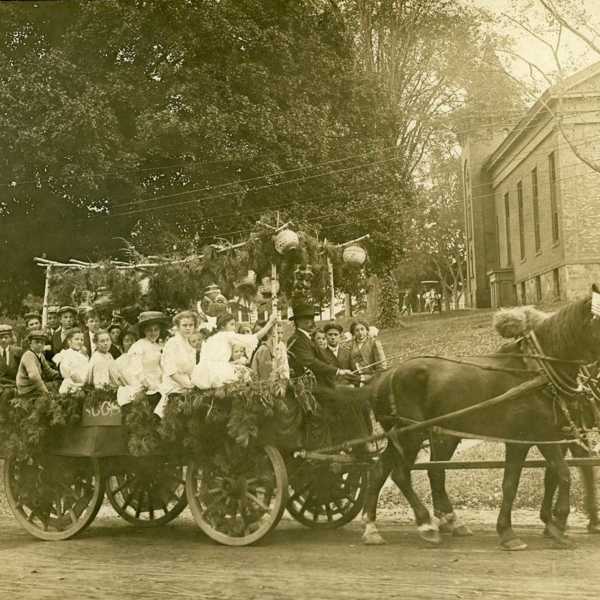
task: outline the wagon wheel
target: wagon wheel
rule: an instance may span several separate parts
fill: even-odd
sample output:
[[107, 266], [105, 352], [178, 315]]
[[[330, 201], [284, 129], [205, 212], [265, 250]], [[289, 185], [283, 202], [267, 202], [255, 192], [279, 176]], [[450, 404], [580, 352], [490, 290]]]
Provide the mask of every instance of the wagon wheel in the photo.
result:
[[331, 529], [340, 527], [352, 521], [363, 508], [367, 485], [366, 474], [360, 466], [352, 466], [324, 463], [314, 464], [293, 460], [289, 466], [289, 499], [286, 507], [289, 513], [295, 520], [308, 527], [319, 529]]
[[251, 448], [242, 448], [227, 444], [224, 449], [209, 460], [190, 464], [187, 470], [186, 489], [190, 508], [198, 526], [212, 539], [224, 545], [241, 546], [252, 544], [264, 537], [277, 525], [285, 509], [287, 486], [287, 475], [285, 463], [279, 451], [271, 446]]
[[185, 476], [184, 467], [167, 459], [154, 456], [140, 459], [133, 458], [119, 462], [116, 470], [107, 477], [106, 484], [107, 498], [114, 509], [123, 519], [136, 526], [147, 527], [161, 526], [175, 519], [188, 506], [185, 490]]
[[20, 525], [32, 535], [43, 540], [56, 541], [69, 539], [82, 531], [94, 520], [102, 503], [104, 492], [104, 485], [98, 460], [87, 457], [71, 457], [45, 456], [33, 458], [23, 458], [9, 457], [4, 463], [4, 484], [9, 506]]

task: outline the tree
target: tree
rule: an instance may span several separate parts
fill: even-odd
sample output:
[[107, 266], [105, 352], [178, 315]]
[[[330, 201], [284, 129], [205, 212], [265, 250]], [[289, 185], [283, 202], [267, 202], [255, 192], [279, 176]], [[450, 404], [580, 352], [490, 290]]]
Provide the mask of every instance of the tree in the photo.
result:
[[[596, 59], [600, 58], [600, 23], [596, 15], [588, 10], [584, 2], [573, 0], [514, 0], [512, 10], [502, 13], [507, 25], [517, 28], [528, 36], [534, 51], [529, 54], [516, 52], [513, 48], [505, 48], [501, 51], [510, 62], [526, 66], [529, 76], [528, 80], [523, 80], [513, 75], [514, 81], [520, 84], [532, 99], [539, 101], [549, 113], [560, 132], [563, 139], [577, 158], [592, 170], [600, 173], [600, 162], [594, 152], [576, 143], [575, 127], [569, 123], [569, 119], [564, 110], [564, 82], [568, 75], [576, 69], [579, 61], [572, 55], [566, 42], [567, 38], [578, 41], [588, 54]], [[539, 94], [545, 89], [544, 95]], [[540, 60], [541, 53], [544, 60]]]
[[462, 194], [459, 159], [451, 155], [441, 155], [437, 151], [434, 155], [431, 185], [422, 189], [414, 208], [410, 213], [410, 227], [406, 237], [406, 252], [395, 273], [397, 279], [406, 285], [431, 276], [440, 281], [442, 294], [448, 309], [451, 301], [456, 305], [460, 294], [463, 290], [466, 273], [466, 254]]

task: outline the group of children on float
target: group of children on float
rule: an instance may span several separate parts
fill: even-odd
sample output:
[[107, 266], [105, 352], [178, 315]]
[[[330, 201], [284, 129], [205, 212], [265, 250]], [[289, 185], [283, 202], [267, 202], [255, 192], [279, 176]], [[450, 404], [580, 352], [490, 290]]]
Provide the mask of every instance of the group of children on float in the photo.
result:
[[[145, 311], [140, 314], [134, 327], [111, 323], [105, 328], [56, 328], [50, 335], [33, 325], [27, 336], [15, 378], [19, 395], [47, 392], [46, 381], [61, 380], [59, 394], [77, 393], [85, 386], [117, 389], [117, 402], [123, 406], [144, 395], [158, 414], [162, 415], [169, 394], [180, 393], [193, 388], [208, 389], [239, 381], [264, 380], [273, 376], [274, 364], [278, 369], [277, 378], [290, 378], [282, 324], [275, 315], [251, 328], [248, 324], [238, 324], [232, 314], [224, 313], [216, 319], [216, 332], [207, 334], [205, 321], [194, 311], [182, 311], [175, 316], [170, 327], [166, 315], [157, 311]], [[331, 323], [313, 333], [313, 342], [320, 359], [341, 369], [361, 371], [361, 381], [366, 381], [377, 371], [385, 368], [385, 357], [380, 343], [366, 322], [357, 319], [352, 325], [345, 344], [341, 326]], [[58, 312], [61, 317], [77, 312], [71, 307], [62, 307]], [[85, 325], [98, 320], [97, 315], [87, 314], [84, 320]]]

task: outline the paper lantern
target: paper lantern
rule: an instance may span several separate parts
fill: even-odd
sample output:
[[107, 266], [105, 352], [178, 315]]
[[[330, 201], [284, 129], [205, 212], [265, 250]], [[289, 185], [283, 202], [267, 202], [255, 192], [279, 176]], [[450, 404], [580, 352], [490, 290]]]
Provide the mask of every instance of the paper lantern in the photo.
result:
[[299, 247], [300, 243], [298, 235], [293, 230], [285, 229], [276, 234], [273, 238], [275, 249], [279, 254], [284, 254]]
[[349, 265], [359, 267], [363, 265], [366, 261], [367, 255], [366, 251], [360, 246], [349, 246], [345, 248], [342, 254], [342, 258], [343, 262]]

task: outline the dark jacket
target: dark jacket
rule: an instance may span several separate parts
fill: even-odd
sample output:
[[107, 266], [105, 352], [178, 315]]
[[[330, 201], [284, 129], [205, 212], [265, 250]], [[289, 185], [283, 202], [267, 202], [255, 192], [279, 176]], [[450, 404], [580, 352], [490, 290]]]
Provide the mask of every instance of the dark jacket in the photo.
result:
[[356, 367], [352, 358], [350, 350], [340, 345], [337, 355], [328, 347], [320, 352], [322, 354], [326, 362], [340, 369], [344, 369], [354, 371]]
[[115, 359], [119, 358], [123, 353], [121, 349], [112, 343], [109, 350], [109, 352], [113, 357]]
[[52, 350], [54, 356], [64, 349], [62, 336], [61, 335], [61, 329], [59, 328], [53, 333], [51, 342]]
[[19, 365], [23, 350], [17, 346], [9, 345], [9, 355], [8, 364], [6, 363], [5, 350], [0, 348], [0, 384], [10, 384], [14, 385], [15, 383]]
[[319, 383], [332, 387], [335, 385], [335, 379], [337, 367], [327, 363], [318, 352], [310, 338], [300, 331], [295, 331], [288, 341], [288, 359], [291, 370], [294, 376], [301, 376], [308, 370], [312, 372]]

